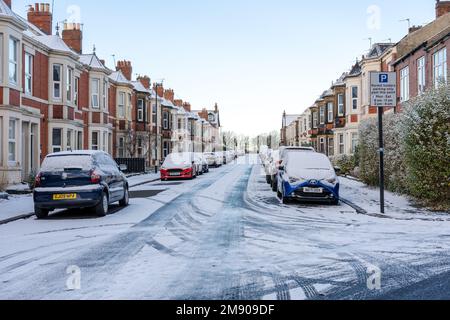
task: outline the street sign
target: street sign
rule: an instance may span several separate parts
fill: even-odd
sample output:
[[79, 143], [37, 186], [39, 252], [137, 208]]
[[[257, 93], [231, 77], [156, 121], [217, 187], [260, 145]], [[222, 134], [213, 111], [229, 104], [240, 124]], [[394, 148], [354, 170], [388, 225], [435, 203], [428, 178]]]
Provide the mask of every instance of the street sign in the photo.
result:
[[371, 96], [371, 106], [376, 107], [396, 107], [397, 103], [397, 77], [395, 72], [371, 72], [370, 80]]

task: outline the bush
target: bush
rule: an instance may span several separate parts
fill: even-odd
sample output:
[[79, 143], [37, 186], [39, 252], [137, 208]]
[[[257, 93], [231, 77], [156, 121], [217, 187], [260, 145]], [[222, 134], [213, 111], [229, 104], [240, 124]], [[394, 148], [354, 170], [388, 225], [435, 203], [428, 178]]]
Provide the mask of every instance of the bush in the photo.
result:
[[341, 174], [344, 175], [353, 175], [354, 171], [357, 166], [356, 160], [355, 156], [341, 155], [337, 156], [333, 159], [333, 164], [341, 169]]
[[[400, 114], [389, 114], [384, 116], [385, 170], [386, 188], [391, 191], [411, 195], [436, 209], [450, 209], [450, 87], [442, 86], [438, 89], [432, 90], [409, 102]], [[360, 140], [358, 153], [360, 170], [360, 177], [367, 185], [379, 186], [378, 121], [374, 118], [363, 120], [360, 126]]]
[[25, 181], [28, 185], [30, 189], [30, 190], [34, 190], [35, 186], [35, 180], [37, 173], [36, 171], [32, 171], [28, 174], [27, 181]]
[[440, 86], [439, 88], [428, 92], [408, 104], [402, 114], [402, 120], [399, 124], [404, 146], [405, 157], [408, 173], [406, 180], [410, 194], [436, 208], [450, 208], [450, 86]]

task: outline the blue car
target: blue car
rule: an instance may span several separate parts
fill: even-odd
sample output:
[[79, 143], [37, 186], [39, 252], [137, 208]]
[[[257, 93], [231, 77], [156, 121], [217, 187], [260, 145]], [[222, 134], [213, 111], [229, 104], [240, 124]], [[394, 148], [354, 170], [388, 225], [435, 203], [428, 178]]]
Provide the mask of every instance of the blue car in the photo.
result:
[[120, 168], [110, 155], [102, 151], [75, 151], [71, 152], [61, 152], [48, 155], [43, 162], [41, 170], [35, 180], [34, 200], [35, 212], [38, 219], [46, 218], [50, 212], [59, 209], [94, 208], [97, 215], [102, 217], [108, 214], [109, 205], [115, 202], [119, 202], [121, 206], [127, 206], [129, 202], [129, 187], [128, 182], [121, 170], [127, 170], [124, 166]]
[[278, 196], [283, 203], [287, 203], [291, 200], [297, 200], [307, 202], [325, 202], [338, 206], [340, 198], [339, 193], [340, 184], [336, 172], [327, 156], [314, 152], [309, 152], [294, 151], [285, 153], [278, 174], [278, 185], [277, 190]]

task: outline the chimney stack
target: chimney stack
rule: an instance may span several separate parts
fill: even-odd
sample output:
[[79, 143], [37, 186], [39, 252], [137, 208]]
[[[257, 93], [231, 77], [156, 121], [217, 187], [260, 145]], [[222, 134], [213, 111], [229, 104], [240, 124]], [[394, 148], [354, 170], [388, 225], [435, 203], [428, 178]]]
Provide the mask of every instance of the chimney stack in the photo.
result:
[[185, 102], [183, 105], [183, 107], [187, 112], [191, 112], [191, 104], [189, 102]]
[[164, 98], [169, 101], [174, 102], [174, 90], [170, 89], [168, 89], [164, 91]]
[[34, 7], [30, 6], [27, 15], [29, 22], [33, 24], [37, 27], [43, 32], [48, 35], [52, 35], [52, 14], [50, 10], [50, 4], [46, 3], [36, 3]]
[[4, 0], [4, 2], [9, 6], [7, 7], [12, 8], [12, 5], [11, 0]]
[[164, 87], [161, 85], [156, 86], [154, 83], [153, 89], [155, 90], [155, 91], [158, 97], [163, 98], [164, 96]]
[[127, 80], [131, 81], [132, 77], [132, 66], [130, 61], [123, 60], [125, 61], [119, 61], [117, 62], [116, 71], [121, 71]]
[[175, 99], [177, 100], [174, 100], [174, 104], [178, 107], [183, 107], [183, 100], [179, 99]]
[[443, 1], [437, 0], [436, 3], [436, 19], [450, 12], [450, 1]]
[[81, 24], [79, 23], [64, 23], [64, 28], [62, 32], [62, 38], [63, 40], [71, 49], [80, 54], [82, 53], [82, 41], [83, 37], [82, 35]]
[[151, 85], [151, 79], [147, 76], [139, 76], [137, 79], [146, 89], [150, 89]]

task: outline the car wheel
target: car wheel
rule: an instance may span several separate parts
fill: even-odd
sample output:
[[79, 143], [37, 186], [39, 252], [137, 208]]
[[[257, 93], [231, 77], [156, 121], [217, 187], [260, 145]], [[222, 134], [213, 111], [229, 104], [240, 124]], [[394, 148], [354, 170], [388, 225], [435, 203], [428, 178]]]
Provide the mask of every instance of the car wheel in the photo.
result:
[[123, 199], [119, 201], [119, 205], [123, 207], [125, 207], [129, 205], [129, 191], [128, 187], [125, 187], [125, 192], [124, 197]]
[[103, 192], [102, 197], [100, 202], [95, 208], [96, 215], [100, 217], [103, 217], [107, 215], [109, 208], [109, 203], [108, 196], [106, 192]]
[[331, 203], [331, 205], [337, 206], [338, 204], [339, 206], [340, 200], [338, 199], [334, 199]]
[[35, 207], [35, 214], [38, 219], [43, 219], [47, 218], [49, 214], [49, 210], [39, 208]]
[[271, 184], [271, 176], [270, 175], [266, 175], [266, 180], [267, 184]]

